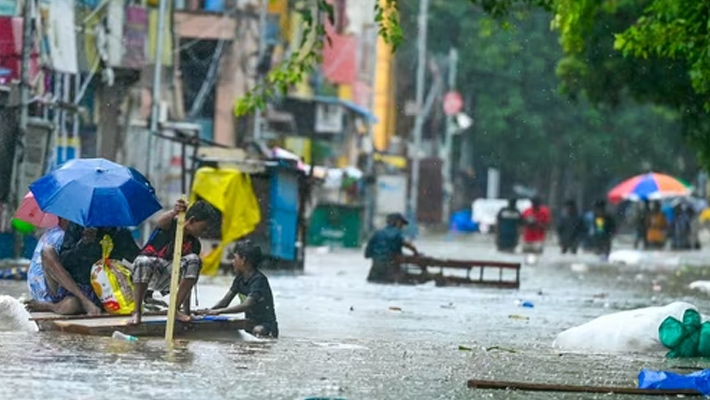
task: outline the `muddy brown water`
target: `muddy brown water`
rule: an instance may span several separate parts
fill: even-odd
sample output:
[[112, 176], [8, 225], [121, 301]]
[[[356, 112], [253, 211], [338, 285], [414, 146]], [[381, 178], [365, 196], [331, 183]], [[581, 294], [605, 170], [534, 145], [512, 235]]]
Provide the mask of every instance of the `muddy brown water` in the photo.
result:
[[[134, 344], [102, 338], [55, 333], [0, 332], [0, 399], [305, 399], [311, 397], [354, 399], [536, 399], [621, 398], [626, 396], [535, 393], [468, 389], [465, 382], [471, 378], [566, 384], [634, 386], [639, 369], [700, 368], [710, 366], [706, 360], [666, 360], [663, 354], [586, 355], [561, 354], [550, 347], [558, 332], [611, 312], [681, 300], [696, 304], [703, 312], [710, 312], [709, 296], [686, 289], [688, 283], [709, 274], [705, 267], [601, 266], [593, 255], [561, 256], [551, 247], [536, 266], [523, 266], [521, 290], [507, 290], [470, 287], [396, 286], [366, 284], [368, 265], [359, 251], [336, 250], [330, 253], [310, 250], [305, 275], [270, 275], [282, 337], [275, 341], [180, 341], [169, 351], [161, 339], [146, 339]], [[521, 256], [496, 254], [487, 238], [430, 238], [419, 242], [426, 255], [506, 260], [521, 260]], [[200, 306], [212, 306], [229, 287], [230, 277], [204, 278], [199, 287]], [[26, 292], [25, 282], [0, 281], [0, 293], [18, 296]], [[517, 307], [516, 299], [534, 302], [533, 309]], [[509, 315], [520, 315], [530, 319], [512, 319]], [[584, 262], [586, 268], [570, 266]]]

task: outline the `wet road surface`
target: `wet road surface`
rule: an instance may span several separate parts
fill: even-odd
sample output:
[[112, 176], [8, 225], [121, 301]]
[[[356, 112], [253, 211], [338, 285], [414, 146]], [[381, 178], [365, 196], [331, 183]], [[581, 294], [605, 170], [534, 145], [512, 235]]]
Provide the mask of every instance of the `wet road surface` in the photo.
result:
[[[682, 268], [661, 262], [637, 267], [600, 265], [593, 255], [561, 256], [551, 247], [536, 266], [523, 266], [520, 290], [469, 287], [397, 286], [367, 284], [365, 280], [369, 266], [360, 251], [338, 250], [329, 253], [310, 249], [305, 274], [297, 276], [270, 275], [282, 338], [275, 341], [179, 341], [174, 350], [168, 350], [162, 340], [141, 340], [136, 344], [99, 338], [53, 333], [0, 332], [0, 399], [299, 399], [321, 397], [352, 399], [493, 399], [607, 398], [611, 396], [494, 391], [466, 389], [466, 381], [473, 378], [545, 383], [634, 386], [640, 368], [658, 369], [703, 367], [700, 360], [668, 361], [660, 354], [628, 355], [598, 355], [560, 354], [550, 347], [559, 332], [609, 312], [685, 300], [696, 305], [707, 314], [710, 309], [707, 295], [687, 290], [687, 284], [708, 274], [702, 267]], [[418, 244], [426, 254], [434, 256], [521, 261], [520, 255], [498, 255], [487, 237], [439, 237], [420, 240]], [[212, 306], [230, 286], [230, 277], [203, 278], [199, 286], [200, 307]], [[19, 295], [26, 292], [25, 282], [0, 281], [0, 294]], [[519, 308], [514, 302], [519, 299], [533, 302], [535, 308]]]

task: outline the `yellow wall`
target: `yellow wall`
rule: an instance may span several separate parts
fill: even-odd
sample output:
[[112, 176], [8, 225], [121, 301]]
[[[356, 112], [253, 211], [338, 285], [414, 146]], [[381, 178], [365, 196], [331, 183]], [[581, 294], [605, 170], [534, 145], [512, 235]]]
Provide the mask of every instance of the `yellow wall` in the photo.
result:
[[[374, 126], [375, 146], [378, 150], [383, 151], [387, 149], [390, 138], [394, 135], [395, 119], [396, 118], [395, 107], [396, 102], [394, 89], [395, 85], [394, 65], [395, 59], [390, 46], [386, 44], [382, 38], [378, 37], [377, 48], [376, 73], [375, 83], [374, 112], [378, 119], [378, 123]], [[386, 2], [381, 0], [381, 4]]]

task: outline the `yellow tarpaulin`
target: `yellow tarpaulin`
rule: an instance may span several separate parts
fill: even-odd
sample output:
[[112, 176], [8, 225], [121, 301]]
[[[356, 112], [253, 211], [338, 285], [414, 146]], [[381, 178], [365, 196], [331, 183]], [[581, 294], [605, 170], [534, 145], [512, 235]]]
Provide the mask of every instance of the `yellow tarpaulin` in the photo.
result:
[[254, 231], [261, 220], [260, 208], [252, 187], [250, 176], [234, 169], [218, 169], [205, 167], [199, 169], [196, 173], [190, 200], [192, 203], [198, 197], [208, 202], [222, 213], [221, 242], [219, 246], [203, 258], [203, 264], [202, 275], [215, 275], [218, 271], [221, 258], [225, 248], [231, 243]]

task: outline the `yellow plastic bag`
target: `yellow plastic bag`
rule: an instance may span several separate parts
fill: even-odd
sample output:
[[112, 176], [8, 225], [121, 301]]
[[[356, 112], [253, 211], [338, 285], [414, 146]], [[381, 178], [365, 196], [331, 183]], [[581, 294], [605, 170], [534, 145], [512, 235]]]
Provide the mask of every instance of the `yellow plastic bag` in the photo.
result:
[[133, 286], [131, 278], [131, 271], [118, 261], [109, 259], [113, 246], [113, 242], [109, 236], [105, 235], [101, 241], [102, 249], [102, 259], [93, 265], [91, 273], [91, 284], [94, 291], [101, 301], [105, 310], [111, 314], [129, 314], [133, 312], [135, 308], [135, 304], [133, 294]]

